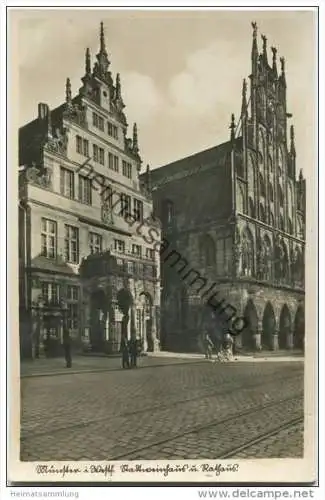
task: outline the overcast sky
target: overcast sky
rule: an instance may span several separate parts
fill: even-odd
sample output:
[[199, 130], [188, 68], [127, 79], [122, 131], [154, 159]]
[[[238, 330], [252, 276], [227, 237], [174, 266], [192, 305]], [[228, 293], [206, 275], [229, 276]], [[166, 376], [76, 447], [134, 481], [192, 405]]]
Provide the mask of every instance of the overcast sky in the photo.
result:
[[237, 118], [240, 111], [242, 79], [250, 74], [251, 68], [250, 58], [252, 38], [251, 20], [257, 20], [259, 31], [258, 44], [261, 49], [261, 34], [267, 35], [270, 61], [272, 45], [278, 48], [278, 57], [284, 56], [286, 60], [288, 111], [292, 113], [296, 132], [297, 166], [306, 172], [313, 161], [315, 110], [314, 98], [315, 80], [315, 20], [313, 12], [273, 11], [179, 11], [101, 11], [77, 10], [20, 12], [18, 37], [19, 93], [19, 126], [37, 117], [37, 103], [46, 101], [52, 109], [64, 100], [66, 78], [70, 77], [74, 94], [78, 91], [84, 71], [84, 54], [86, 46], [90, 48], [93, 62], [98, 49], [100, 20], [104, 21], [106, 41], [113, 77], [120, 72], [128, 123], [138, 122], [140, 150], [144, 163], [156, 167], [228, 140], [230, 116], [233, 111]]

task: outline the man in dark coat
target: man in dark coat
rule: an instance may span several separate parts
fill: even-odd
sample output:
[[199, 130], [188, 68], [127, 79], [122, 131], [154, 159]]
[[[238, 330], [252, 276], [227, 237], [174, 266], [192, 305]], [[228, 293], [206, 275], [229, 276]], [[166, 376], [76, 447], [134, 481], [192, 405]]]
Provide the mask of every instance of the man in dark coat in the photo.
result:
[[63, 342], [64, 354], [66, 362], [66, 367], [69, 368], [72, 366], [71, 347], [71, 340], [68, 329], [66, 328], [64, 328], [63, 337]]
[[122, 361], [122, 367], [124, 368], [128, 368], [130, 367], [129, 358], [129, 348], [127, 340], [124, 336], [121, 341], [121, 345]]
[[132, 338], [130, 341], [130, 351], [131, 363], [131, 367], [136, 367], [137, 365], [138, 346], [137, 340], [136, 338]]

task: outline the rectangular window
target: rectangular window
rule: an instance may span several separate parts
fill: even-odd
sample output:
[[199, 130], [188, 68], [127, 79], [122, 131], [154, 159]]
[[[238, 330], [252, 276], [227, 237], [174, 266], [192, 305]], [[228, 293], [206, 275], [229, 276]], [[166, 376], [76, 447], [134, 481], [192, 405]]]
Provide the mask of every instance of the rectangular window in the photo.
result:
[[118, 139], [118, 127], [109, 122], [107, 124], [107, 129], [108, 135], [114, 138], [114, 139]]
[[89, 240], [90, 250], [91, 254], [98, 253], [100, 253], [102, 250], [102, 236], [96, 233], [91, 232], [90, 234], [89, 232]]
[[81, 137], [77, 135], [76, 138], [76, 149], [77, 153], [82, 154], [83, 154], [83, 144], [82, 139]]
[[78, 228], [69, 225], [65, 225], [65, 260], [75, 264], [79, 263], [79, 232]]
[[85, 156], [89, 156], [89, 142], [87, 139], [83, 139], [79, 136], [76, 136], [76, 149], [79, 154], [81, 154]]
[[126, 217], [131, 215], [131, 198], [130, 196], [123, 193], [120, 195], [121, 207], [120, 214], [122, 217]]
[[146, 258], [152, 260], [154, 260], [154, 250], [150, 248], [146, 248]]
[[78, 303], [74, 303], [68, 302], [67, 305], [67, 326], [68, 330], [74, 330], [78, 329], [79, 325], [79, 305]]
[[141, 221], [142, 223], [143, 217], [143, 202], [139, 200], [135, 199], [133, 201], [133, 213], [134, 219], [137, 221]]
[[92, 203], [92, 180], [87, 177], [86, 177], [79, 175], [79, 201], [86, 204], [91, 205]]
[[104, 120], [100, 115], [98, 118], [98, 128], [102, 131], [104, 131]]
[[129, 163], [123, 160], [122, 163], [122, 172], [124, 176], [130, 179], [132, 178], [132, 165]]
[[115, 239], [114, 242], [114, 250], [118, 252], [125, 253], [125, 243], [124, 241]]
[[112, 208], [113, 202], [113, 191], [110, 185], [108, 185], [106, 179], [104, 178], [105, 180], [103, 181], [101, 193], [101, 202], [110, 208]]
[[134, 272], [134, 262], [132, 261], [128, 261], [128, 272], [129, 274], [133, 274]]
[[141, 257], [142, 253], [142, 250], [141, 245], [133, 244], [132, 245], [132, 254], [136, 256]]
[[70, 301], [78, 301], [79, 299], [79, 287], [75, 285], [68, 285], [67, 288], [67, 300]]
[[63, 167], [60, 167], [60, 190], [61, 194], [69, 198], [74, 199], [74, 172], [71, 171]]
[[114, 156], [114, 171], [118, 172], [119, 170], [119, 158], [116, 156]]
[[42, 296], [43, 300], [48, 304], [50, 303], [53, 304], [58, 304], [58, 303], [60, 299], [60, 292], [59, 285], [55, 283], [48, 282], [44, 282], [41, 284]]
[[99, 163], [103, 165], [105, 164], [104, 157], [104, 150], [103, 148], [99, 148]]
[[67, 328], [70, 330], [74, 330], [78, 329], [79, 325], [79, 287], [75, 285], [68, 285], [67, 288]]
[[89, 141], [87, 139], [83, 139], [83, 152], [84, 156], [89, 156]]
[[42, 218], [41, 223], [41, 255], [50, 258], [56, 258], [57, 236], [57, 222], [44, 218]]
[[97, 113], [93, 112], [93, 126], [94, 126], [99, 129], [99, 130], [104, 131], [104, 121], [103, 117], [99, 116]]
[[93, 144], [93, 160], [96, 162], [100, 161], [99, 160], [99, 149], [97, 145]]
[[98, 116], [94, 111], [92, 115], [93, 119], [93, 126], [97, 127], [98, 129]]
[[113, 154], [109, 152], [108, 155], [108, 164], [109, 168], [113, 170], [114, 169], [113, 158]]

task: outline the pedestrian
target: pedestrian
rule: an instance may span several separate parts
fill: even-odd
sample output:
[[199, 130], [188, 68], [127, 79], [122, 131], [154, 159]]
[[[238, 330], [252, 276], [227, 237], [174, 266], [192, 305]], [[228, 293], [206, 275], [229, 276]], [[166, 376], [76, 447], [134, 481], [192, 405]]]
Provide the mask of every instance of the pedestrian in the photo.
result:
[[66, 328], [64, 328], [63, 337], [63, 342], [64, 354], [67, 368], [71, 368], [72, 366], [71, 346], [71, 339], [69, 334], [69, 330]]
[[130, 367], [129, 356], [129, 348], [127, 340], [124, 336], [121, 341], [122, 362], [122, 365], [123, 369], [128, 368]]
[[223, 349], [224, 347], [225, 358], [229, 361], [233, 359], [233, 343], [234, 343], [232, 335], [228, 332], [224, 335]]
[[132, 338], [130, 341], [130, 350], [131, 364], [131, 368], [133, 367], [137, 367], [137, 363], [138, 347], [137, 339], [136, 338]]
[[206, 331], [204, 338], [205, 357], [207, 359], [211, 360], [212, 358], [212, 350], [214, 346], [213, 342], [212, 341], [208, 332]]

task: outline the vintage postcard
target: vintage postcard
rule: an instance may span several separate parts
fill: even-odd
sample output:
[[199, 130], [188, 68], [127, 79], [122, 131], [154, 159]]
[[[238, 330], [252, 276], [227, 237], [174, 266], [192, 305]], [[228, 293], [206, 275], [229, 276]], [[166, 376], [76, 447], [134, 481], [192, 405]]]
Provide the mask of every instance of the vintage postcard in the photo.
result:
[[317, 230], [317, 152], [318, 8], [290, 9], [160, 9], [12, 8], [8, 10], [8, 175], [10, 179], [9, 211], [17, 215], [10, 229], [10, 314], [17, 327], [10, 334], [8, 477], [11, 482], [192, 483], [312, 483], [317, 480]]

